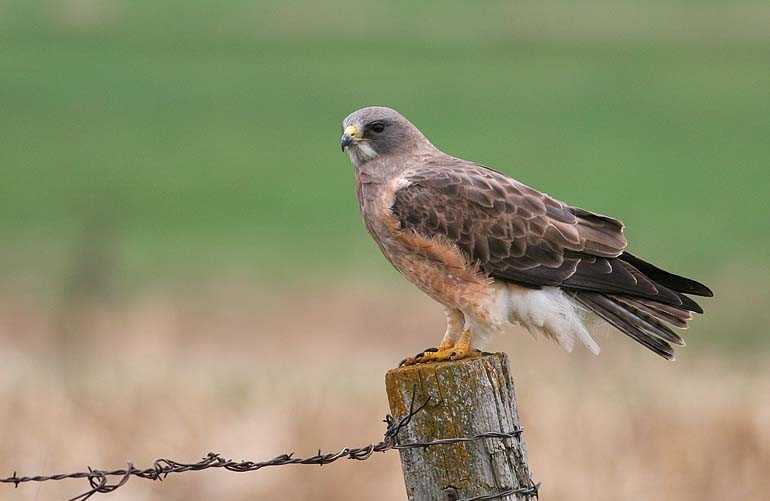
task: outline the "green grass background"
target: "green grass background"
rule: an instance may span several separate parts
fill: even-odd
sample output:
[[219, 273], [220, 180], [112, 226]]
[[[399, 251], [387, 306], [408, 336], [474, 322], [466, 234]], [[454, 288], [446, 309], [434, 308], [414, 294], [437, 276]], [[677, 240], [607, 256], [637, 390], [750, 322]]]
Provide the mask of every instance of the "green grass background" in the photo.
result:
[[392, 276], [361, 225], [354, 197], [352, 168], [338, 146], [340, 122], [353, 109], [372, 104], [394, 106], [418, 125], [438, 146], [455, 155], [490, 165], [570, 203], [624, 219], [632, 250], [671, 269], [717, 283], [740, 296], [722, 321], [761, 322], [743, 317], [766, 310], [770, 238], [770, 5], [755, 1], [491, 2], [257, 2], [70, 0], [46, 1], [4, 0], [0, 10], [0, 279], [23, 276], [39, 284], [57, 284], [75, 267], [106, 262], [120, 287], [229, 273], [275, 283], [331, 274]]

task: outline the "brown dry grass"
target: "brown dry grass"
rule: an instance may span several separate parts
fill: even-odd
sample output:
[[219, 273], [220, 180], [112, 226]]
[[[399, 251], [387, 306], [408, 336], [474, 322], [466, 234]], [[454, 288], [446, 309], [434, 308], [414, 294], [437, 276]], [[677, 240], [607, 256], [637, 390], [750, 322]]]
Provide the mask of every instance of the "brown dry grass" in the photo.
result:
[[[212, 449], [234, 459], [264, 459], [289, 450], [301, 455], [377, 441], [383, 432], [382, 417], [387, 412], [382, 375], [403, 355], [438, 342], [444, 321], [438, 309], [406, 286], [396, 289], [359, 285], [323, 288], [257, 290], [234, 286], [206, 287], [204, 291], [149, 293], [115, 303], [82, 302], [53, 307], [33, 298], [7, 297], [0, 300], [0, 400], [0, 472], [30, 474], [78, 470], [86, 466], [118, 468], [130, 459], [142, 467], [160, 456], [193, 461]], [[497, 341], [511, 356], [531, 465], [545, 500], [740, 499], [744, 501], [765, 499], [770, 487], [770, 365], [759, 356], [751, 361], [727, 360], [717, 354], [685, 349], [676, 364], [665, 363], [615, 335], [601, 341], [604, 351], [598, 358], [581, 351], [568, 355], [550, 343], [523, 336]], [[267, 499], [404, 500], [398, 455], [390, 452], [361, 463], [346, 461], [322, 468], [306, 466], [286, 467], [240, 475], [219, 471], [184, 474], [157, 484], [136, 479], [109, 497], [113, 500]], [[60, 499], [86, 488], [82, 480], [54, 484], [0, 487], [0, 500]]]

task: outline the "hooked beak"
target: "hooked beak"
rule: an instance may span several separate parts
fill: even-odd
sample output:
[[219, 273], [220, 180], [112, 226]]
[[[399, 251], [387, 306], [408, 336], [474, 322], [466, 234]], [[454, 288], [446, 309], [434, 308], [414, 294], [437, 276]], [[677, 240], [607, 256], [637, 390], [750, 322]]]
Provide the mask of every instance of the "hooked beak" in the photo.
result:
[[346, 147], [350, 146], [352, 144], [356, 141], [356, 136], [358, 132], [356, 127], [354, 125], [350, 125], [345, 128], [340, 142], [341, 146], [341, 150], [344, 151]]

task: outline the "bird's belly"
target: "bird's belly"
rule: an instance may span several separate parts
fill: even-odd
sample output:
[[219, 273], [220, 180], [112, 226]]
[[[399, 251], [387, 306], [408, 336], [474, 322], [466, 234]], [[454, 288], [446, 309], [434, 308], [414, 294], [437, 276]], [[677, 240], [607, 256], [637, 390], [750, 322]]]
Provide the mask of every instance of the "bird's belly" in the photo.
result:
[[435, 300], [449, 307], [483, 316], [487, 315], [483, 304], [488, 302], [493, 292], [491, 288], [491, 280], [468, 261], [457, 248], [447, 243], [432, 239], [427, 239], [412, 233], [402, 233], [393, 238], [384, 238], [382, 248], [383, 252], [396, 269], [421, 290]]

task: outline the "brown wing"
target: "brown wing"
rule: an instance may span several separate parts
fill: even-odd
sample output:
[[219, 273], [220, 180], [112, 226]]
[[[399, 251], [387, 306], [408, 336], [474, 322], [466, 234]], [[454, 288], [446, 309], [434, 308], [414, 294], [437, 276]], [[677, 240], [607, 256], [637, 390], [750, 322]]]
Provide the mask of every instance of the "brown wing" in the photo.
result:
[[694, 311], [701, 311], [695, 302], [651, 279], [622, 257], [627, 243], [623, 233], [623, 224], [618, 220], [567, 205], [493, 170], [458, 159], [446, 157], [409, 170], [404, 175], [408, 183], [396, 192], [391, 210], [403, 228], [428, 237], [445, 239], [457, 245], [484, 272], [495, 278], [514, 282], [532, 287], [553, 286], [604, 293], [622, 294], [649, 299]]

